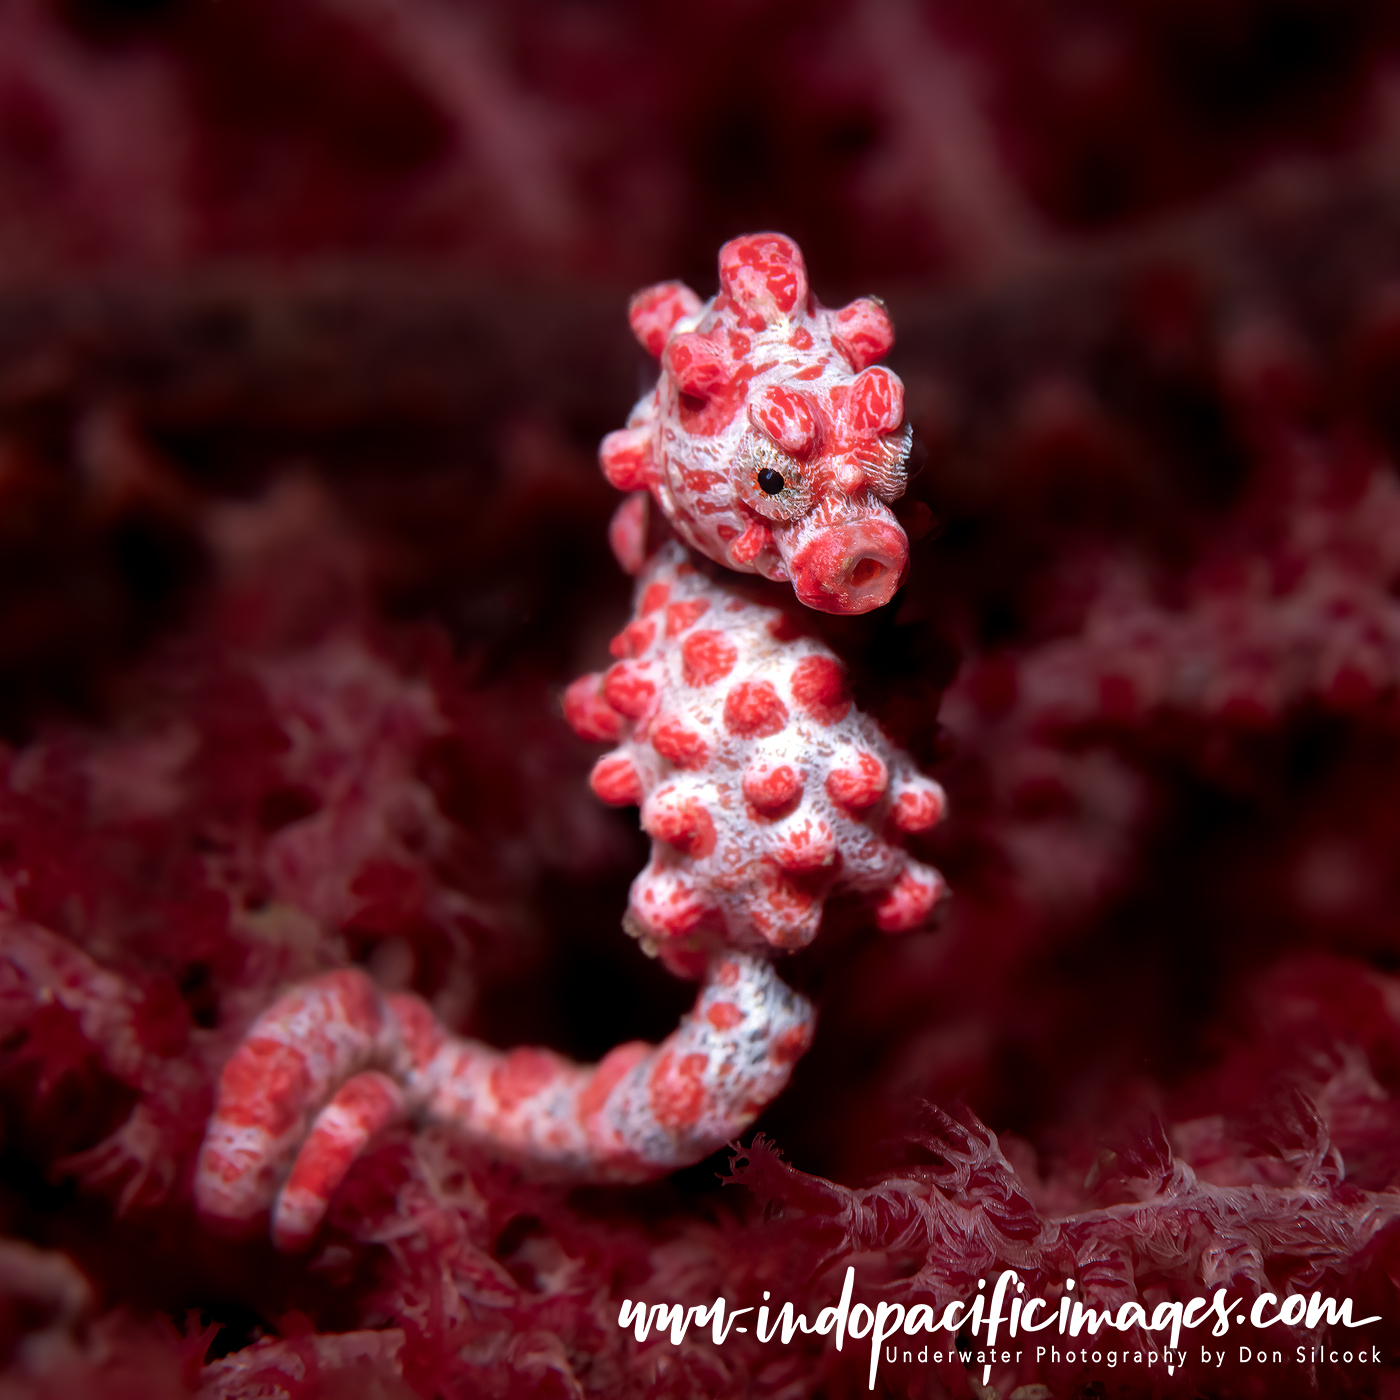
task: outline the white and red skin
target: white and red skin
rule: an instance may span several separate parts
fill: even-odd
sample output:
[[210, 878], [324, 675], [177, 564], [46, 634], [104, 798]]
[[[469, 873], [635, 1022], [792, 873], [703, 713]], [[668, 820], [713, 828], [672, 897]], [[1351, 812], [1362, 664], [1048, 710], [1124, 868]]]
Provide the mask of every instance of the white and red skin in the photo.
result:
[[[779, 234], [736, 238], [720, 252], [721, 293], [707, 305], [681, 284], [662, 284], [632, 299], [631, 326], [664, 368], [658, 385], [600, 450], [608, 480], [630, 494], [608, 532], [616, 556], [638, 579], [636, 616], [613, 643], [619, 665], [574, 683], [565, 697], [566, 717], [584, 738], [621, 741], [593, 770], [593, 790], [611, 804], [640, 803], [654, 855], [632, 887], [627, 926], [676, 973], [703, 978], [694, 1008], [659, 1046], [625, 1043], [589, 1067], [534, 1047], [505, 1052], [448, 1034], [418, 997], [382, 994], [358, 969], [330, 973], [291, 992], [262, 1014], [225, 1068], [195, 1174], [195, 1201], [209, 1222], [245, 1227], [271, 1209], [273, 1242], [288, 1252], [308, 1246], [351, 1165], [383, 1129], [402, 1120], [443, 1123], [494, 1154], [546, 1175], [603, 1182], [637, 1182], [692, 1164], [740, 1134], [782, 1089], [813, 1036], [814, 1010], [776, 975], [769, 958], [812, 941], [828, 894], [843, 887], [870, 893], [880, 928], [897, 933], [923, 924], [946, 889], [941, 876], [894, 844], [900, 834], [928, 829], [943, 815], [945, 795], [852, 704], [839, 661], [819, 640], [794, 636], [780, 611], [752, 603], [705, 578], [672, 540], [648, 559], [646, 495], [650, 491], [682, 540], [721, 564], [792, 583], [799, 601], [830, 613], [861, 613], [888, 602], [907, 572], [908, 544], [888, 505], [903, 492], [910, 437], [899, 378], [874, 364], [894, 342], [883, 306], [866, 298], [833, 312], [811, 298], [799, 250]], [[783, 491], [772, 496], [757, 484], [764, 467], [783, 475]]]
[[[730, 568], [792, 583], [799, 601], [822, 612], [863, 613], [889, 602], [908, 569], [908, 542], [889, 505], [904, 492], [910, 439], [900, 378], [876, 364], [893, 346], [894, 330], [881, 302], [863, 297], [838, 310], [823, 307], [811, 295], [800, 250], [782, 234], [760, 233], [731, 240], [719, 253], [720, 293], [705, 304], [685, 285], [671, 281], [644, 290], [633, 297], [628, 318], [638, 339], [662, 364], [658, 384], [634, 407], [626, 427], [605, 437], [599, 453], [604, 474], [618, 490], [650, 492], [680, 538], [703, 555]], [[758, 472], [766, 467], [779, 471], [788, 485], [775, 497], [758, 486]]]
[[195, 1175], [195, 1201], [210, 1222], [246, 1226], [271, 1209], [273, 1242], [288, 1252], [309, 1245], [350, 1166], [381, 1131], [399, 1121], [445, 1124], [490, 1152], [548, 1176], [606, 1182], [643, 1181], [697, 1161], [741, 1133], [782, 1089], [813, 1035], [814, 1011], [775, 972], [769, 958], [812, 941], [828, 894], [845, 887], [870, 893], [879, 926], [893, 933], [922, 925], [945, 890], [942, 878], [895, 843], [902, 833], [926, 830], [943, 815], [944, 794], [852, 704], [839, 661], [818, 639], [794, 635], [782, 611], [751, 602], [700, 573], [677, 541], [657, 550], [638, 580], [636, 615], [613, 644], [620, 661], [607, 674], [582, 677], [565, 695], [565, 715], [585, 738], [621, 741], [594, 769], [593, 789], [608, 802], [641, 802], [643, 824], [654, 837], [653, 859], [634, 884], [628, 922], [676, 972], [703, 978], [695, 1007], [661, 1045], [622, 1044], [596, 1065], [579, 1065], [538, 1047], [502, 1051], [448, 1034], [417, 996], [383, 994], [356, 968], [327, 974], [287, 994], [259, 1017], [225, 1067]]
[[425, 1003], [411, 994], [382, 995], [367, 975], [354, 968], [327, 974], [287, 994], [260, 1016], [222, 1073], [217, 1102], [198, 1160], [193, 1190], [201, 1214], [212, 1224], [239, 1227], [258, 1221], [271, 1206], [273, 1243], [290, 1252], [310, 1244], [341, 1181], [364, 1149], [384, 1128], [404, 1119], [443, 1124], [501, 1157], [548, 1176], [594, 1182], [638, 1182], [693, 1163], [741, 1133], [786, 1084], [794, 1064], [810, 1044], [815, 1014], [808, 1002], [784, 984], [766, 960], [731, 951], [711, 961], [693, 1009], [659, 1046], [633, 1042], [618, 1046], [596, 1065], [579, 1065], [549, 1051], [527, 1047], [504, 1052], [445, 1032]]
[[612, 642], [617, 665], [574, 682], [565, 695], [565, 715], [582, 738], [619, 741], [595, 766], [590, 780], [598, 797], [614, 805], [640, 804], [642, 825], [653, 838], [653, 858], [631, 886], [629, 928], [657, 948], [677, 972], [712, 942], [769, 952], [805, 947], [816, 934], [826, 897], [835, 890], [855, 889], [873, 897], [877, 924], [888, 933], [923, 925], [946, 888], [940, 875], [895, 844], [902, 835], [927, 830], [944, 814], [945, 794], [852, 703], [840, 661], [816, 638], [794, 635], [782, 611], [751, 602], [709, 579], [673, 540], [659, 549], [637, 580], [635, 617]]

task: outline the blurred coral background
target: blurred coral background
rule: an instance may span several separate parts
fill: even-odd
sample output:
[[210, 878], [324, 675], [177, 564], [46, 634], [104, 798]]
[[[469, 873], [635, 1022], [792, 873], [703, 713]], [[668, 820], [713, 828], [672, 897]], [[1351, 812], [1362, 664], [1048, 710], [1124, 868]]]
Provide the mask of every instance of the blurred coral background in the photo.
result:
[[[1378, 0], [888, 0], [652, 6], [618, 0], [0, 0], [0, 1291], [0, 1397], [839, 1397], [866, 1393], [867, 1346], [637, 1341], [616, 1327], [620, 1300], [827, 1303], [853, 1261], [859, 1298], [948, 1302], [1008, 1265], [1048, 1298], [1071, 1276], [1098, 1306], [1262, 1289], [1354, 1296], [1386, 1363], [1128, 1371], [1064, 1364], [1014, 1367], [884, 1366], [881, 1383], [898, 1396], [1400, 1395], [1400, 13]], [[604, 536], [615, 501], [592, 455], [654, 372], [625, 327], [630, 291], [675, 276], [710, 296], [721, 242], [761, 227], [794, 235], [825, 303], [873, 291], [890, 303], [922, 468], [900, 510], [914, 546], [909, 584], [880, 615], [823, 621], [865, 707], [949, 789], [951, 818], [918, 846], [955, 891], [940, 929], [892, 941], [847, 909], [783, 972], [820, 1001], [817, 1044], [746, 1144], [650, 1188], [573, 1190], [529, 1183], [436, 1132], [393, 1133], [355, 1168], [314, 1251], [295, 1260], [200, 1229], [189, 1178], [219, 1068], [259, 1010], [290, 982], [351, 961], [424, 996], [460, 1032], [594, 1058], [625, 1038], [664, 1036], [690, 1000], [618, 927], [646, 841], [586, 788], [593, 754], [561, 722], [560, 689], [600, 661], [629, 604]], [[1326, 1327], [1268, 1337], [1286, 1351], [1330, 1341]]]

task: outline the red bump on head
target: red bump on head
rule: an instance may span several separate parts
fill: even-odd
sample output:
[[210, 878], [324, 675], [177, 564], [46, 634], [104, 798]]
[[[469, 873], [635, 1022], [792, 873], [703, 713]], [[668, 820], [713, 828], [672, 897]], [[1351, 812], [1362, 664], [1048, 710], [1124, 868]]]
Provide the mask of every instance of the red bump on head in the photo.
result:
[[820, 724], [830, 725], [844, 719], [850, 708], [851, 699], [844, 670], [838, 662], [829, 656], [812, 655], [801, 659], [794, 668], [791, 679], [792, 694], [798, 705]]
[[787, 725], [789, 717], [787, 708], [770, 682], [760, 680], [739, 682], [727, 694], [724, 709], [724, 723], [731, 733], [744, 738], [764, 737], [776, 734]]
[[769, 812], [782, 809], [800, 797], [804, 785], [802, 775], [788, 763], [771, 765], [758, 760], [743, 774], [742, 789], [746, 800], [761, 811]]
[[606, 434], [599, 448], [599, 461], [605, 477], [615, 489], [629, 492], [648, 488], [654, 479], [650, 428], [625, 428]]
[[847, 388], [841, 406], [841, 414], [845, 428], [854, 435], [865, 437], [887, 433], [900, 426], [904, 417], [904, 397], [902, 380], [882, 366], [863, 371]]
[[682, 770], [695, 771], [704, 767], [709, 759], [708, 748], [703, 738], [673, 717], [667, 717], [658, 721], [652, 728], [650, 736], [652, 745], [656, 752]]
[[619, 565], [625, 573], [635, 574], [640, 571], [648, 556], [649, 497], [645, 491], [635, 491], [625, 498], [614, 513], [608, 527], [607, 536], [610, 548]]
[[686, 639], [681, 649], [684, 675], [687, 684], [696, 687], [710, 685], [722, 679], [730, 673], [738, 659], [738, 650], [720, 631], [708, 629], [694, 633]]
[[883, 761], [874, 754], [862, 751], [855, 754], [850, 761], [832, 769], [826, 778], [826, 788], [833, 801], [851, 810], [860, 811], [873, 806], [883, 795], [888, 785], [888, 771]]
[[724, 292], [739, 304], [755, 312], [768, 324], [780, 317], [792, 317], [805, 311], [809, 294], [805, 265], [800, 251], [791, 239], [776, 233], [760, 233], [737, 238], [724, 245], [719, 254], [720, 281]]
[[728, 386], [732, 375], [732, 366], [725, 346], [705, 335], [692, 332], [674, 336], [665, 348], [663, 364], [681, 394], [703, 400], [719, 393]]
[[621, 731], [621, 720], [618, 712], [609, 704], [602, 687], [602, 677], [594, 672], [576, 679], [565, 691], [562, 702], [564, 715], [569, 725], [579, 737], [591, 742], [600, 742], [618, 739]]
[[605, 803], [615, 806], [626, 806], [640, 804], [643, 796], [642, 784], [632, 760], [624, 754], [612, 754], [599, 759], [592, 769], [589, 780], [593, 792]]
[[785, 452], [798, 459], [808, 456], [815, 447], [818, 429], [818, 415], [808, 394], [780, 385], [769, 385], [752, 399], [749, 408], [750, 422]]
[[636, 293], [629, 303], [628, 317], [634, 335], [653, 357], [660, 358], [672, 328], [678, 320], [699, 310], [702, 302], [692, 290], [680, 282], [670, 281], [651, 286]]
[[859, 298], [836, 313], [832, 340], [857, 373], [887, 355], [893, 346], [895, 337], [893, 324], [883, 305], [873, 298]]

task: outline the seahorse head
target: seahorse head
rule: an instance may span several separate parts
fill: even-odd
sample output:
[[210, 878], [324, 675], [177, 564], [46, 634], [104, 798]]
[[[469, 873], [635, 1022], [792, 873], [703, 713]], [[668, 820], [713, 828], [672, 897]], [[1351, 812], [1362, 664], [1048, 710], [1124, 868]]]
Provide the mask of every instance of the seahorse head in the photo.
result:
[[791, 582], [801, 603], [830, 613], [864, 613], [891, 600], [909, 564], [907, 538], [889, 507], [904, 491], [911, 432], [904, 420], [903, 383], [877, 363], [893, 345], [893, 327], [881, 302], [863, 297], [838, 310], [824, 307], [811, 295], [801, 251], [783, 234], [759, 233], [731, 240], [719, 253], [720, 292], [706, 304], [684, 284], [669, 281], [643, 290], [632, 299], [629, 316], [636, 337], [661, 363], [659, 383], [635, 407], [626, 428], [605, 438], [599, 455], [607, 478], [622, 490], [649, 490], [679, 536], [694, 549], [728, 567]]

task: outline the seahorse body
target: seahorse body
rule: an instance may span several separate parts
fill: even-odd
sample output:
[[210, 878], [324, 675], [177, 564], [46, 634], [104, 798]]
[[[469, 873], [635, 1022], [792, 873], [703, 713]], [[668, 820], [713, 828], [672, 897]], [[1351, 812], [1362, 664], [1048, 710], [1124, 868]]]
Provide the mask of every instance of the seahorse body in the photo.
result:
[[771, 955], [805, 946], [817, 934], [826, 897], [841, 888], [866, 895], [884, 932], [902, 932], [923, 924], [946, 888], [940, 874], [911, 857], [899, 843], [942, 817], [944, 794], [854, 706], [839, 659], [783, 616], [702, 572], [675, 539], [645, 558], [637, 508], [649, 489], [685, 543], [722, 564], [793, 582], [799, 600], [826, 611], [860, 613], [889, 600], [907, 568], [907, 543], [888, 506], [902, 491], [909, 443], [899, 379], [873, 364], [893, 343], [888, 316], [870, 299], [830, 312], [810, 298], [800, 252], [783, 236], [763, 233], [727, 243], [720, 257], [722, 292], [707, 305], [675, 282], [640, 293], [631, 306], [631, 325], [664, 366], [660, 382], [601, 450], [608, 478], [634, 495], [615, 520], [612, 539], [638, 576], [633, 618], [612, 642], [616, 665], [573, 683], [563, 700], [566, 717], [581, 736], [617, 744], [592, 770], [593, 790], [612, 805], [638, 804], [653, 856], [633, 885], [625, 925], [676, 974], [701, 979], [695, 1007], [661, 1044], [621, 1044], [596, 1065], [580, 1066], [544, 1049], [501, 1050], [448, 1034], [418, 997], [381, 994], [363, 971], [345, 968], [293, 989], [260, 1016], [225, 1067], [195, 1174], [195, 1201], [210, 1224], [244, 1226], [271, 1210], [274, 1243], [290, 1251], [310, 1244], [344, 1175], [380, 1131], [400, 1120], [445, 1122], [492, 1153], [544, 1174], [593, 1181], [638, 1181], [697, 1161], [739, 1134], [783, 1088], [813, 1035], [814, 1009], [774, 972]]

